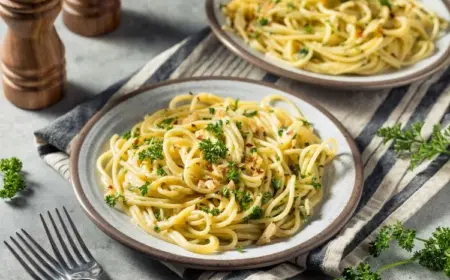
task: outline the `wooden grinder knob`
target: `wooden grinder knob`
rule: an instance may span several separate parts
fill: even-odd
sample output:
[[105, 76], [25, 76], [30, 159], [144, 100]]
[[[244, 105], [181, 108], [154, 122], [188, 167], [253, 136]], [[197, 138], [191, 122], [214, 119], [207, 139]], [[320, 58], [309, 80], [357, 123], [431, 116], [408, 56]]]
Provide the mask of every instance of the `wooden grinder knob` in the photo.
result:
[[121, 4], [120, 0], [64, 0], [63, 9], [63, 20], [66, 26], [73, 32], [83, 36], [96, 36], [111, 32], [119, 26], [120, 22], [120, 18]]
[[3, 42], [1, 55], [4, 93], [8, 100], [17, 106], [26, 109], [40, 109], [50, 106], [61, 99], [65, 86], [66, 73], [65, 68], [64, 47], [53, 25], [54, 21], [61, 10], [61, 0], [0, 0], [0, 15], [9, 27]]

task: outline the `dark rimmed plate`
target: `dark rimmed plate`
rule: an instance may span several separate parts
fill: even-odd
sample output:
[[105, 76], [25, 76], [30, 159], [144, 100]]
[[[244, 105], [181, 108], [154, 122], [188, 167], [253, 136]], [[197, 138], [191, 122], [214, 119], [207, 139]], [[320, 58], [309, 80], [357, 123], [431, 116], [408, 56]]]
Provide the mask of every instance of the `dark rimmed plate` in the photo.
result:
[[[229, 270], [260, 267], [279, 263], [314, 249], [337, 233], [351, 217], [358, 203], [362, 189], [363, 169], [359, 152], [352, 138], [338, 120], [303, 93], [289, 91], [264, 83], [242, 79], [217, 78], [212, 77], [175, 80], [150, 86], [123, 97], [98, 113], [86, 124], [73, 147], [71, 155], [71, 173], [73, 186], [78, 200], [88, 215], [100, 229], [113, 238], [126, 245], [160, 260], [172, 262], [195, 268]], [[316, 215], [306, 227], [294, 236], [275, 243], [257, 247], [246, 248], [243, 253], [232, 251], [210, 255], [203, 255], [192, 253], [177, 246], [158, 239], [148, 234], [131, 222], [130, 217], [106, 205], [103, 200], [103, 192], [95, 166], [96, 159], [105, 148], [105, 144], [114, 133], [122, 134], [146, 115], [167, 106], [170, 99], [180, 94], [191, 92], [209, 92], [222, 96], [257, 101], [270, 94], [278, 94], [286, 97], [293, 101], [313, 124], [316, 131], [323, 138], [334, 137], [338, 142], [339, 154], [326, 168], [323, 185], [326, 194], [322, 205], [316, 209]]]

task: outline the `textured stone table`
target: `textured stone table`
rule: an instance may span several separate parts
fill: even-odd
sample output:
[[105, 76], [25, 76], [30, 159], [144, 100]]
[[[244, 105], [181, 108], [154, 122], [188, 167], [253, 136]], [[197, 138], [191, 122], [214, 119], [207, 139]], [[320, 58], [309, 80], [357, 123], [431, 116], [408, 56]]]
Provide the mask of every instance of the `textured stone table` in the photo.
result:
[[[68, 92], [64, 99], [57, 105], [39, 112], [31, 112], [18, 109], [6, 101], [2, 92], [0, 97], [0, 157], [17, 156], [23, 160], [29, 186], [29, 191], [13, 203], [0, 202], [0, 240], [5, 240], [17, 230], [23, 227], [40, 242], [50, 248], [37, 214], [65, 205], [72, 215], [87, 245], [96, 258], [100, 261], [112, 279], [177, 279], [177, 276], [164, 266], [142, 254], [120, 245], [104, 234], [88, 219], [76, 201], [71, 186], [40, 159], [34, 147], [32, 131], [44, 126], [80, 102], [98, 93], [109, 85], [132, 72], [151, 58], [187, 36], [206, 26], [206, 20], [203, 8], [203, 0], [124, 0], [123, 5], [123, 20], [119, 29], [108, 36], [94, 39], [81, 37], [68, 31], [59, 17], [56, 23], [56, 27], [66, 47], [66, 55], [69, 86]], [[438, 225], [450, 225], [450, 188], [446, 188], [422, 211], [407, 223], [420, 229], [419, 234], [426, 236]], [[0, 279], [31, 279], [2, 243], [0, 245]], [[393, 270], [384, 274], [384, 279], [446, 279], [440, 274], [434, 274], [413, 265]], [[383, 255], [377, 262], [371, 261], [374, 265], [396, 259], [400, 257], [400, 250]], [[0, 38], [4, 38], [6, 27], [3, 21], [0, 25]], [[320, 279], [312, 274], [304, 279]]]

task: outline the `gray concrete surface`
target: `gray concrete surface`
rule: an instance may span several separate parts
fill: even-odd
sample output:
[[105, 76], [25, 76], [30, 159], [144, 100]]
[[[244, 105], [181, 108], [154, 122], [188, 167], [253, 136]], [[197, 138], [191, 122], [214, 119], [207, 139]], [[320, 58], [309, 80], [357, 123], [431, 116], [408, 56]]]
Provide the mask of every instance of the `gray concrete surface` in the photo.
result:
[[[24, 111], [14, 107], [0, 93], [0, 158], [16, 156], [23, 160], [29, 186], [28, 192], [11, 203], [0, 201], [0, 240], [5, 240], [17, 230], [23, 227], [41, 243], [48, 247], [48, 243], [37, 214], [65, 205], [72, 215], [87, 245], [95, 256], [102, 264], [112, 279], [177, 279], [177, 276], [165, 267], [147, 256], [120, 245], [104, 234], [89, 220], [77, 203], [70, 185], [40, 159], [35, 151], [32, 132], [37, 129], [44, 126], [80, 102], [96, 94], [114, 82], [130, 73], [156, 55], [182, 39], [206, 26], [206, 20], [203, 8], [203, 0], [123, 0], [123, 20], [119, 29], [105, 37], [94, 39], [85, 38], [69, 32], [63, 25], [59, 17], [56, 23], [56, 27], [66, 47], [66, 55], [69, 86], [68, 93], [60, 103], [43, 111], [35, 112]], [[418, 228], [420, 235], [427, 236], [437, 225], [450, 225], [450, 188], [445, 188], [437, 197], [407, 224]], [[23, 270], [4, 245], [0, 243], [0, 279], [31, 279]], [[444, 279], [444, 277], [410, 265], [385, 273], [383, 279]], [[380, 260], [370, 262], [377, 266], [400, 257], [398, 250], [383, 255]], [[0, 38], [4, 37], [6, 27], [3, 21], [0, 25]], [[322, 279], [312, 274], [301, 279]]]

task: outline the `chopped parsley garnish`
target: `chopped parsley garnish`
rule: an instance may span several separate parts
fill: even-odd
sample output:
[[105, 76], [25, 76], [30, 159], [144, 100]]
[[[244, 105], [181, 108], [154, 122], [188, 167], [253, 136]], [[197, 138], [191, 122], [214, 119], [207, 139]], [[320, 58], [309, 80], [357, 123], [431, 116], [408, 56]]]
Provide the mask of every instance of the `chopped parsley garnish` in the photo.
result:
[[292, 10], [296, 9], [296, 6], [292, 3], [288, 3], [287, 6], [289, 9], [294, 9]]
[[213, 107], [209, 108], [209, 113], [213, 115], [214, 113], [215, 115], [215, 108], [211, 108]]
[[160, 160], [164, 159], [163, 152], [163, 141], [155, 138], [150, 138], [152, 139], [146, 139], [145, 142], [148, 143], [149, 147], [139, 152], [138, 156], [140, 161], [142, 161], [148, 159], [152, 162], [159, 159]]
[[240, 130], [242, 129], [242, 122], [238, 121], [236, 123], [237, 128]]
[[274, 3], [277, 4], [282, 0], [274, 0]]
[[155, 226], [154, 229], [155, 232], [159, 233], [161, 230], [159, 226]]
[[168, 175], [166, 171], [163, 169], [162, 165], [159, 165], [156, 173], [157, 173], [158, 176], [164, 176]]
[[240, 176], [241, 172], [241, 171], [237, 165], [237, 164], [233, 162], [229, 162], [228, 168], [227, 171], [227, 178], [231, 181], [232, 181], [237, 184], [239, 181]]
[[272, 197], [272, 194], [269, 192], [264, 192], [262, 196], [262, 205], [266, 204]]
[[114, 207], [119, 200], [122, 200], [122, 202], [125, 202], [125, 200], [124, 196], [118, 193], [114, 196], [115, 195], [106, 195], [105, 197], [105, 201], [110, 207]]
[[307, 48], [304, 47], [299, 50], [299, 54], [304, 57], [307, 55], [308, 55], [309, 51]]
[[223, 197], [228, 198], [229, 198], [232, 191], [229, 191], [231, 190], [227, 188], [223, 188], [221, 192], [223, 196]]
[[251, 214], [247, 217], [250, 219], [259, 219], [263, 217], [263, 209], [259, 206], [253, 206]]
[[165, 129], [169, 130], [173, 128], [173, 127], [172, 123], [177, 119], [174, 117], [172, 118], [167, 118], [160, 122], [157, 126], [158, 128]]
[[388, 6], [390, 9], [392, 6], [389, 0], [379, 0], [380, 4], [384, 6]]
[[142, 196], [145, 196], [146, 195], [148, 191], [148, 186], [151, 184], [148, 182], [149, 181], [145, 182], [142, 186], [138, 188], [141, 193]]
[[236, 249], [239, 253], [243, 253], [243, 246], [242, 245], [238, 245], [237, 244]]
[[271, 187], [272, 186], [274, 190], [274, 194], [278, 192], [277, 191], [281, 188], [281, 180], [277, 179], [272, 179], [271, 183]]
[[205, 139], [200, 142], [199, 147], [203, 154], [204, 159], [208, 161], [210, 163], [217, 163], [218, 160], [226, 157], [228, 150], [224, 142], [220, 140], [218, 140], [214, 142], [209, 139]]
[[280, 136], [281, 137], [285, 129], [286, 131], [287, 128], [283, 126], [284, 127], [281, 127], [278, 131], [278, 136]]
[[251, 197], [249, 192], [245, 192], [240, 190], [236, 190], [235, 193], [236, 200], [238, 203], [241, 209], [242, 210], [244, 211], [248, 209], [250, 205], [250, 204], [253, 200]]
[[161, 221], [161, 217], [160, 212], [159, 210], [154, 213], [155, 218], [159, 221]]
[[270, 21], [266, 18], [261, 18], [259, 21], [259, 25], [264, 26], [268, 24], [269, 22]]
[[252, 153], [256, 153], [257, 152], [257, 148], [255, 147], [254, 147], [250, 149], [251, 154]]
[[250, 118], [251, 117], [252, 117], [256, 116], [258, 112], [257, 111], [254, 111], [250, 112], [244, 112], [244, 113], [243, 115]]
[[0, 198], [12, 198], [19, 192], [25, 189], [26, 187], [24, 176], [21, 172], [23, 166], [21, 160], [15, 157], [7, 159], [7, 158], [0, 160], [0, 169], [3, 173], [3, 187], [0, 191]]
[[304, 28], [305, 32], [309, 34], [312, 34], [313, 33], [313, 29], [311, 25], [306, 25]]
[[224, 135], [223, 128], [223, 124], [222, 120], [220, 120], [214, 124], [210, 123], [207, 125], [206, 130], [213, 133], [216, 137], [222, 137]]
[[311, 184], [314, 188], [315, 189], [320, 189], [321, 187], [321, 185], [318, 181], [317, 183], [317, 179], [314, 175], [311, 180]]
[[234, 112], [235, 111], [238, 109], [239, 100], [240, 102], [239, 98], [237, 99], [236, 99], [234, 104], [232, 106], [231, 104], [231, 108]]
[[215, 208], [211, 209], [205, 206], [201, 206], [200, 209], [200, 210], [210, 214], [214, 216], [218, 216], [221, 212], [221, 210], [217, 208]]
[[302, 121], [304, 126], [305, 125], [306, 127], [310, 127], [311, 125], [312, 124], [308, 121], [303, 119]]
[[131, 131], [126, 131], [128, 132], [125, 132], [122, 136], [123, 139], [128, 140], [131, 138]]
[[252, 32], [251, 34], [250, 32], [250, 37], [254, 39], [257, 39], [259, 37], [260, 33], [258, 32]]
[[194, 95], [194, 93], [190, 91], [189, 90], [189, 95], [192, 95], [190, 96]]

